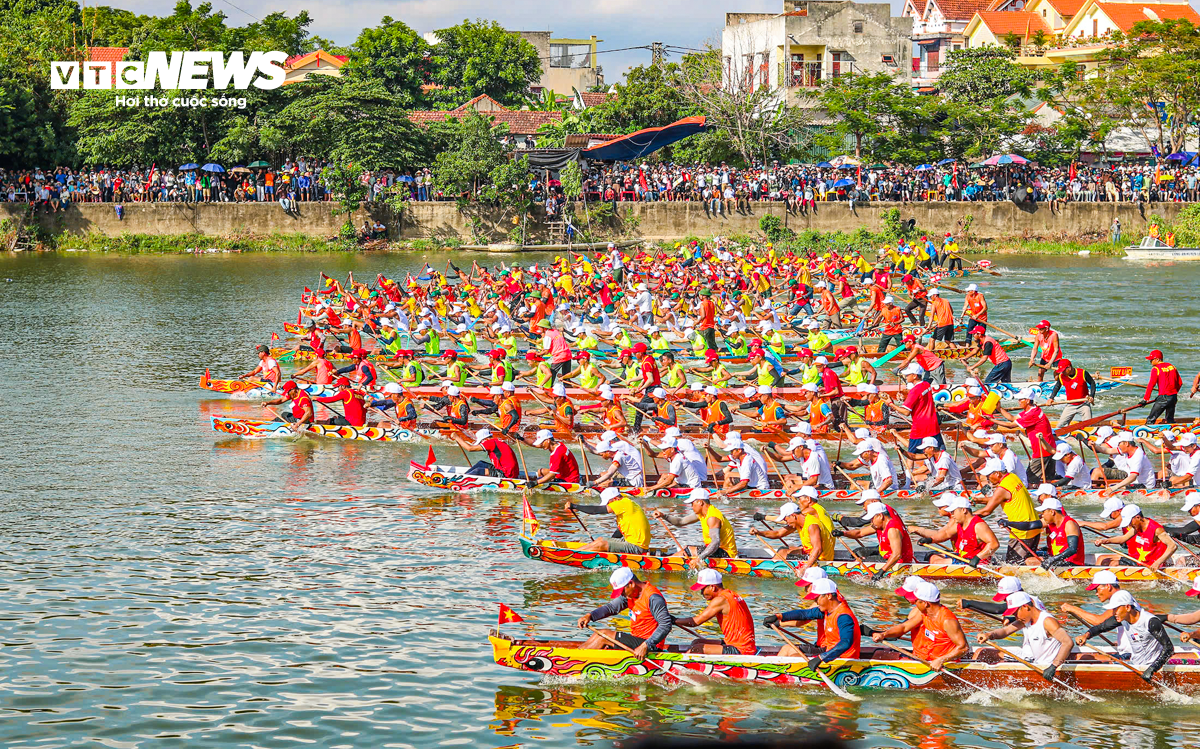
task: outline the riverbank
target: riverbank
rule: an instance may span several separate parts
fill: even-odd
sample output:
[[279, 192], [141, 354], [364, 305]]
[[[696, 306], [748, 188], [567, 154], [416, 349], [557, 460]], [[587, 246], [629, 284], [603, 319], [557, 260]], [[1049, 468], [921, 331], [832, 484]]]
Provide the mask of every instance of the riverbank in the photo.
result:
[[[120, 212], [112, 204], [75, 204], [55, 214], [40, 213], [33, 221], [23, 218], [29, 207], [22, 204], [0, 204], [0, 222], [8, 229], [21, 227], [46, 248], [137, 252], [153, 251], [157, 243], [145, 237], [165, 238], [167, 246], [189, 241], [188, 246], [227, 249], [352, 249], [346, 223], [359, 230], [367, 221], [382, 223], [392, 247], [417, 249], [505, 243], [545, 244], [563, 242], [561, 226], [545, 220], [538, 208], [524, 224], [513, 224], [512, 215], [475, 204], [462, 209], [454, 202], [409, 203], [399, 214], [369, 203], [348, 216], [327, 203], [301, 203], [296, 211], [286, 212], [277, 204], [125, 204]], [[773, 230], [802, 238], [845, 237], [856, 242], [897, 233], [898, 227], [915, 227], [908, 233], [955, 234], [962, 244], [988, 248], [1018, 247], [1029, 240], [1094, 244], [1093, 240], [1107, 241], [1110, 223], [1119, 218], [1125, 237], [1137, 242], [1153, 221], [1162, 225], [1200, 223], [1200, 205], [1184, 211], [1187, 204], [1072, 203], [1052, 211], [1044, 205], [1018, 205], [1011, 203], [872, 203], [868, 204], [824, 203], [811, 213], [789, 213], [783, 203], [754, 203], [744, 212], [710, 214], [701, 202], [618, 203], [616, 210], [596, 211], [588, 221], [580, 209], [575, 225], [593, 240], [633, 240], [673, 242], [683, 237], [760, 236], [768, 223]]]

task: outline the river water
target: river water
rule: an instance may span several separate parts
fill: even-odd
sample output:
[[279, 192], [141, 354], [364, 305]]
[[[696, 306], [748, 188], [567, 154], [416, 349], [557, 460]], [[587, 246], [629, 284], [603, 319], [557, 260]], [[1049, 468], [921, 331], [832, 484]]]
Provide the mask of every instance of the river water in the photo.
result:
[[[519, 552], [520, 496], [453, 496], [410, 485], [404, 478], [410, 456], [425, 448], [309, 440], [242, 441], [217, 435], [207, 426], [209, 413], [260, 414], [256, 406], [212, 398], [194, 385], [207, 366], [219, 377], [252, 369], [252, 347], [294, 316], [301, 287], [315, 284], [318, 271], [365, 278], [414, 270], [426, 258], [324, 256], [89, 257], [0, 257], [0, 346], [0, 403], [11, 427], [0, 454], [0, 744], [6, 747], [250, 747], [604, 746], [645, 731], [720, 738], [760, 732], [832, 732], [859, 747], [1174, 747], [1199, 745], [1200, 719], [1196, 707], [1116, 694], [1101, 706], [1013, 692], [996, 705], [964, 693], [874, 693], [851, 705], [821, 692], [711, 685], [701, 690], [615, 683], [553, 684], [493, 665], [486, 637], [502, 601], [526, 618], [505, 628], [510, 635], [566, 634], [577, 615], [608, 599], [605, 576], [525, 560]], [[979, 278], [1000, 324], [1013, 329], [1047, 316], [1063, 334], [1065, 353], [1095, 371], [1125, 363], [1145, 372], [1144, 352], [1161, 346], [1189, 380], [1200, 364], [1194, 297], [1200, 266], [1145, 268], [1112, 259], [1005, 258], [997, 263], [1006, 276]], [[757, 615], [797, 604], [791, 582], [730, 579]], [[888, 591], [843, 584], [864, 621], [899, 621], [907, 611]], [[576, 535], [572, 518], [543, 495], [532, 500], [548, 536]], [[681, 575], [656, 578], [679, 616], [703, 608]], [[1137, 593], [1156, 608], [1189, 609], [1179, 590], [1147, 589]], [[1046, 601], [1095, 602], [1081, 588], [1042, 592]], [[1152, 514], [1178, 519], [1177, 506], [1159, 503]], [[753, 506], [729, 511], [743, 529]], [[992, 590], [948, 588], [948, 599]], [[909, 516], [929, 522], [931, 515], [913, 506]], [[1113, 409], [1137, 395], [1107, 398]], [[458, 451], [443, 445], [438, 453], [453, 461]], [[989, 626], [967, 617], [972, 633]], [[1180, 409], [1195, 416], [1195, 400]]]

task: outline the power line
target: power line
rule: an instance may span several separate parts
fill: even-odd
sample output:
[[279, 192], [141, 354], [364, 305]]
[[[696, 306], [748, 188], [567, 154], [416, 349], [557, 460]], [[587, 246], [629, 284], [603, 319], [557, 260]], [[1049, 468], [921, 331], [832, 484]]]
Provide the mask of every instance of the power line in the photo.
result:
[[227, 0], [220, 0], [225, 4], [239, 11], [257, 21], [261, 22], [261, 19], [245, 10], [235, 5]]

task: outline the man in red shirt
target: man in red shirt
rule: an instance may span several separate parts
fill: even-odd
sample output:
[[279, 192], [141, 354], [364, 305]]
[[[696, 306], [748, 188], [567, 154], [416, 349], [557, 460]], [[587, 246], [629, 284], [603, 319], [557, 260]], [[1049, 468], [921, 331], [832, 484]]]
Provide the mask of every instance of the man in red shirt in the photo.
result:
[[338, 390], [332, 395], [313, 398], [314, 401], [325, 404], [340, 403], [342, 407], [342, 413], [335, 412], [329, 423], [338, 426], [349, 426], [360, 427], [366, 425], [366, 412], [363, 398], [361, 394], [351, 389], [350, 380], [344, 376], [340, 376], [334, 383]]
[[903, 405], [896, 404], [887, 396], [890, 405], [897, 412], [910, 417], [911, 423], [909, 438], [908, 452], [919, 452], [921, 440], [927, 437], [935, 438], [940, 448], [945, 450], [945, 444], [941, 435], [936, 408], [933, 398], [932, 386], [922, 379], [924, 372], [920, 365], [914, 363], [908, 365], [901, 373], [910, 388]]
[[1030, 444], [1030, 461], [1027, 468], [1026, 483], [1030, 485], [1054, 482], [1057, 478], [1054, 455], [1056, 448], [1056, 441], [1049, 419], [1041, 409], [1034, 403], [1035, 393], [1032, 389], [1026, 388], [1017, 393], [1017, 399], [1022, 409], [1021, 413], [1014, 417], [1002, 407], [997, 410], [1005, 419], [995, 419], [997, 426], [1023, 429]]
[[633, 428], [635, 432], [640, 431], [642, 420], [646, 413], [653, 414], [656, 404], [650, 394], [653, 390], [661, 385], [661, 375], [657, 363], [645, 342], [639, 342], [633, 346], [632, 352], [639, 362], [638, 367], [641, 378], [640, 384], [630, 384], [630, 388], [635, 392], [640, 392], [642, 397], [640, 401], [634, 404], [635, 412]]
[[839, 431], [847, 419], [848, 405], [844, 397], [844, 391], [837, 372], [830, 367], [825, 356], [816, 357], [815, 363], [818, 368], [821, 381], [821, 395], [828, 400], [831, 414], [831, 422], [828, 428]]
[[1145, 424], [1153, 424], [1164, 415], [1167, 423], [1175, 420], [1175, 410], [1179, 391], [1182, 387], [1182, 380], [1176, 368], [1171, 364], [1164, 362], [1162, 351], [1155, 349], [1145, 358], [1153, 364], [1150, 377], [1141, 405], [1143, 406], [1151, 402], [1152, 394], [1157, 386], [1159, 395], [1154, 401]]
[[897, 373], [901, 371], [914, 361], [923, 371], [923, 379], [934, 384], [945, 384], [945, 368], [944, 361], [925, 346], [920, 344], [916, 336], [910, 335], [905, 335], [902, 343], [910, 348], [910, 352], [896, 368]]
[[517, 456], [509, 445], [493, 436], [489, 429], [481, 429], [476, 432], [474, 443], [469, 443], [457, 433], [453, 435], [454, 439], [465, 452], [484, 451], [491, 460], [479, 460], [466, 471], [466, 475], [480, 475], [515, 479], [520, 477], [520, 473]]
[[537, 469], [537, 477], [530, 477], [528, 481], [530, 488], [553, 482], [580, 483], [580, 473], [578, 463], [566, 444], [559, 440], [555, 439], [553, 433], [546, 428], [538, 431], [531, 442], [522, 436], [521, 440], [534, 447], [539, 447], [549, 451], [549, 467], [544, 469]]

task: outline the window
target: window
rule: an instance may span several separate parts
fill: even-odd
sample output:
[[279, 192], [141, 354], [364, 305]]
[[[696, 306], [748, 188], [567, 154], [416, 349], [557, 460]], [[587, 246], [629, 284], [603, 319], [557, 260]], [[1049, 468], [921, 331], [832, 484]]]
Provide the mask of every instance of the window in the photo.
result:
[[1047, 9], [1043, 8], [1042, 12], [1042, 16], [1043, 18], [1047, 18]]
[[1093, 23], [1092, 36], [1097, 37], [1099, 36], [1098, 27], [1098, 19], [1093, 19]]
[[864, 29], [864, 25], [863, 21], [853, 21], [853, 32], [856, 34], [862, 34]]
[[896, 66], [896, 62], [894, 56], [889, 54], [882, 54], [882, 63], [887, 66], [894, 67]]
[[550, 68], [591, 68], [591, 46], [587, 44], [550, 44]]

